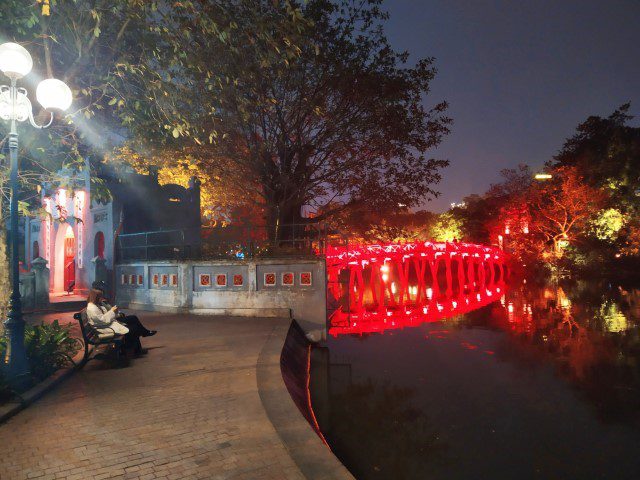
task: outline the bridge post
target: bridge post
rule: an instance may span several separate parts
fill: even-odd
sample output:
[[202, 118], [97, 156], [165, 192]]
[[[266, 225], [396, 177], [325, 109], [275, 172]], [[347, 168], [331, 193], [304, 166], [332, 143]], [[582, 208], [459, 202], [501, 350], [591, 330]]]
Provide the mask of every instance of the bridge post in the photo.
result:
[[488, 265], [490, 270], [490, 273], [489, 278], [490, 284], [492, 287], [495, 283], [495, 264], [492, 257], [488, 261]]
[[[375, 305], [376, 303], [378, 307], [381, 310], [381, 302], [378, 301], [376, 290], [376, 281], [380, 276], [380, 270], [378, 266], [377, 262], [373, 261], [370, 264], [371, 268], [370, 279], [370, 287], [372, 294], [372, 299]], [[380, 280], [381, 282], [381, 277]]]
[[451, 296], [453, 292], [452, 287], [453, 282], [452, 277], [452, 265], [451, 254], [447, 252], [447, 255], [445, 259], [446, 273], [447, 289], [447, 296]]
[[483, 288], [487, 287], [486, 286], [486, 280], [485, 263], [483, 259], [479, 259], [481, 260], [478, 263], [479, 273], [480, 281], [479, 279], [480, 285]]
[[414, 257], [413, 259], [414, 263], [414, 267], [416, 271], [418, 279], [417, 294], [415, 302], [419, 304], [422, 298], [423, 293], [425, 290], [425, 284], [426, 262], [423, 256], [419, 258], [419, 259]]
[[438, 269], [438, 257], [433, 260], [429, 260], [429, 264], [432, 277], [432, 286], [433, 298], [437, 298], [440, 295], [439, 286], [437, 275]]
[[471, 253], [468, 257], [468, 284], [469, 290], [470, 292], [475, 290], [475, 273], [474, 258], [472, 254]]
[[410, 301], [409, 282], [409, 277], [410, 261], [403, 259], [402, 263], [399, 266], [399, 274], [401, 283], [400, 294], [400, 299], [399, 304], [404, 306], [405, 300], [405, 295], [407, 301]]
[[463, 256], [459, 254], [458, 257], [458, 275], [459, 289], [461, 294], [464, 293], [465, 289], [465, 283], [464, 262], [464, 258]]

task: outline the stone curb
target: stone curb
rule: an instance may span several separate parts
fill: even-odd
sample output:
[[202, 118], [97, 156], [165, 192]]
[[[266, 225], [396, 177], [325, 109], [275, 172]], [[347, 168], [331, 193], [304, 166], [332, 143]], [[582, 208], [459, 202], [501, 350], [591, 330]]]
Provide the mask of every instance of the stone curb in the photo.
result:
[[291, 323], [287, 321], [275, 327], [263, 347], [259, 355], [256, 367], [258, 393], [269, 420], [272, 424], [290, 456], [305, 477], [312, 480], [355, 480], [347, 469], [321, 440], [301, 413], [291, 397], [283, 379], [280, 364], [282, 351]]
[[83, 359], [84, 353], [83, 347], [73, 358], [74, 365], [70, 367], [60, 369], [21, 395], [21, 401], [11, 401], [4, 405], [0, 405], [0, 424], [2, 424], [15, 415], [39, 399], [82, 367], [85, 363]]

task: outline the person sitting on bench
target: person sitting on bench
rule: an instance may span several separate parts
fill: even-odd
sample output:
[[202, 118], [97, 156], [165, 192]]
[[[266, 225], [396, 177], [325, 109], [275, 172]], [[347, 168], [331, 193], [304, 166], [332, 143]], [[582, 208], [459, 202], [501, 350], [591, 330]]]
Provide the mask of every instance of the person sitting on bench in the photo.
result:
[[113, 330], [116, 334], [124, 335], [124, 343], [125, 347], [133, 347], [135, 354], [140, 355], [148, 352], [142, 348], [140, 337], [145, 337], [154, 335], [158, 332], [145, 328], [136, 316], [121, 314], [116, 306], [110, 306], [106, 301], [103, 295], [103, 291], [92, 287], [87, 300], [87, 315], [89, 323], [93, 325], [97, 330], [109, 328]]

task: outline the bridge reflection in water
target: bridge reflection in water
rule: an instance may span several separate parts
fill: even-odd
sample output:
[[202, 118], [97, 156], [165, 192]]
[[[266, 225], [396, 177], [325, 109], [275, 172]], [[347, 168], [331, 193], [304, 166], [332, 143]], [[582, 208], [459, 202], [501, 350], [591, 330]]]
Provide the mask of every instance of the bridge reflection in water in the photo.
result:
[[345, 247], [328, 247], [326, 256], [327, 262], [329, 322], [329, 334], [334, 335], [370, 333], [416, 325], [462, 314], [491, 303], [502, 295], [507, 274], [505, 253], [497, 248], [465, 243], [442, 243], [423, 242], [419, 243], [372, 245], [361, 245]]

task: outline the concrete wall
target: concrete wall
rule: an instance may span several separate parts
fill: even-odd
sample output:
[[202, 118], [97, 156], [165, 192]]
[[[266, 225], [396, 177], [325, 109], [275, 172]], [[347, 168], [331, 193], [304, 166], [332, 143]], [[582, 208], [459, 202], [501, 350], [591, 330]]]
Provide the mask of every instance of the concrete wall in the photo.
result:
[[32, 271], [28, 273], [20, 273], [19, 288], [21, 299], [21, 303], [22, 309], [27, 311], [35, 309], [35, 275]]
[[295, 318], [310, 340], [317, 341], [326, 337], [326, 276], [324, 260], [270, 259], [269, 260], [207, 261], [180, 262], [166, 261], [133, 262], [116, 265], [116, 302], [119, 306], [145, 310], [217, 315], [258, 316], [283, 316]]
[[47, 261], [41, 258], [36, 258], [32, 264], [32, 271], [20, 274], [20, 291], [23, 310], [28, 311], [47, 308], [49, 305], [49, 269], [46, 267]]

